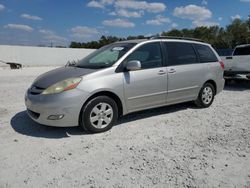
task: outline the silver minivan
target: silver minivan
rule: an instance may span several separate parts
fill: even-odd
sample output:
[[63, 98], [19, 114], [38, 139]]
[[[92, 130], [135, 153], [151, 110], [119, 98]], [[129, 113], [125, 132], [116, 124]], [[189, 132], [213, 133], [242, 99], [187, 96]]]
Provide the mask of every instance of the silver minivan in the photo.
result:
[[51, 126], [65, 127], [81, 125], [85, 131], [95, 133], [106, 131], [110, 129], [115, 123], [118, 117], [130, 113], [147, 109], [190, 101], [194, 101], [197, 106], [204, 108], [208, 107], [212, 104], [215, 95], [222, 91], [224, 86], [224, 81], [223, 77], [224, 65], [215, 51], [209, 44], [190, 39], [156, 37], [149, 39], [117, 42], [103, 47], [97, 50], [83, 59], [73, 66], [59, 68], [48, 72], [38, 77], [32, 84], [25, 96], [25, 102], [29, 116], [38, 123]]

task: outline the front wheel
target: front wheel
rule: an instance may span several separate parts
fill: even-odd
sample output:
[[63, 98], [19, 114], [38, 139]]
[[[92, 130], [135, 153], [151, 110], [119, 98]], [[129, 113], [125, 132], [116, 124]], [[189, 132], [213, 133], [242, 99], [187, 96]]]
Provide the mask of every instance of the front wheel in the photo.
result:
[[87, 103], [83, 108], [80, 115], [80, 126], [84, 128], [85, 131], [93, 133], [98, 133], [106, 131], [112, 128], [118, 117], [118, 109], [117, 105], [115, 101], [109, 97], [105, 96], [99, 96], [95, 98], [94, 98]]
[[209, 83], [205, 83], [203, 87], [201, 89], [199, 93], [198, 97], [195, 101], [195, 103], [198, 107], [205, 108], [209, 107], [213, 102], [215, 94], [215, 90], [213, 85]]

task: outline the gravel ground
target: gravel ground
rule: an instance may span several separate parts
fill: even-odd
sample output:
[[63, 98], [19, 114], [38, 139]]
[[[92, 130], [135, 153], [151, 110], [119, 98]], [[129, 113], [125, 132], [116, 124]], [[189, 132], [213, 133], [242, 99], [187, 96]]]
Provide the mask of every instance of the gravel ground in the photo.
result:
[[0, 187], [109, 187], [235, 187], [250, 187], [250, 82], [244, 81], [228, 84], [223, 92], [218, 95], [210, 109], [198, 109], [191, 103], [187, 103], [130, 114], [120, 119], [117, 126], [108, 132], [92, 135], [85, 134], [80, 128], [57, 128], [42, 126], [30, 120], [25, 111], [24, 100], [24, 93], [36, 76], [51, 69], [51, 67], [27, 68], [20, 70], [0, 70]]

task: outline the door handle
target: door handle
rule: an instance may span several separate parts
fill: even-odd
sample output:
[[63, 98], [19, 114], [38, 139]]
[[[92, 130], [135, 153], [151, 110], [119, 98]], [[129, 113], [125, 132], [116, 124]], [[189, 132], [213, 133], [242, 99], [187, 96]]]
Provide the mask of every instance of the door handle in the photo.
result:
[[175, 73], [176, 71], [176, 70], [172, 68], [167, 72], [170, 73]]
[[161, 75], [165, 74], [167, 73], [163, 70], [159, 70], [158, 74]]

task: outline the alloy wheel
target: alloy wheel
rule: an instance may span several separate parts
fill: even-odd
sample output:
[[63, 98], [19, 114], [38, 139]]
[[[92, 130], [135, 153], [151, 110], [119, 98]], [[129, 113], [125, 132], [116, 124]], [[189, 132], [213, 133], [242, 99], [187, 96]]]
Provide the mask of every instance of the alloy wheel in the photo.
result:
[[113, 108], [107, 103], [103, 102], [98, 104], [91, 110], [90, 115], [90, 122], [92, 125], [93, 126], [98, 129], [102, 129], [106, 127], [111, 123], [113, 116]]

